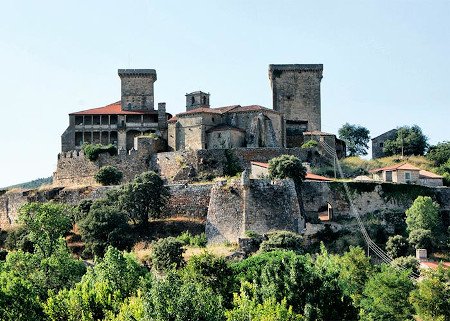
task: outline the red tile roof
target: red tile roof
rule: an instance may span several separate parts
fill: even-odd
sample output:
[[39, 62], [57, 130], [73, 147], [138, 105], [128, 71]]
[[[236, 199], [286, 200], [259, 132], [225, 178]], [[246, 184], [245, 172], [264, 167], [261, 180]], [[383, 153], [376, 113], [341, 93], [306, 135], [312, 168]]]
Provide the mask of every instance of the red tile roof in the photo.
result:
[[134, 115], [151, 114], [155, 114], [159, 113], [155, 110], [151, 111], [123, 111], [121, 107], [121, 103], [120, 101], [105, 106], [81, 111], [72, 113], [69, 115], [125, 115], [131, 115], [136, 114]]
[[[324, 181], [333, 181], [333, 179], [311, 173], [306, 173], [305, 180]], [[264, 168], [268, 168], [270, 164], [262, 162], [251, 161], [251, 164], [254, 165], [259, 166]]]
[[408, 163], [401, 163], [403, 164], [398, 164], [385, 167], [371, 170], [368, 172], [373, 173], [374, 173], [382, 171], [386, 171], [403, 170], [409, 170], [420, 171], [420, 169]]
[[252, 161], [251, 162], [252, 165], [256, 165], [264, 168], [268, 168], [269, 166], [269, 164], [267, 163]]
[[306, 180], [324, 181], [332, 181], [334, 180], [323, 176], [322, 176], [311, 173], [307, 173], [305, 177]]
[[246, 106], [234, 105], [230, 105], [232, 106], [217, 107], [215, 108], [201, 107], [177, 114], [177, 117], [181, 116], [194, 114], [199, 113], [219, 114], [223, 114], [229, 112], [242, 112], [263, 111], [267, 111], [275, 113], [280, 113], [280, 112], [258, 105], [250, 105]]
[[419, 173], [419, 178], [431, 178], [442, 179], [443, 177], [443, 176], [424, 170], [420, 170]]

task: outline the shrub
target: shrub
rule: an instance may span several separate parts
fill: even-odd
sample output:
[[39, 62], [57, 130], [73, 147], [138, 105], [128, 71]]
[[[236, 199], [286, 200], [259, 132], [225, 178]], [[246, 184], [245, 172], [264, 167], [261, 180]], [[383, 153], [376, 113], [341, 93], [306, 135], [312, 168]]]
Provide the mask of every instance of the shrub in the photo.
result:
[[92, 253], [98, 256], [102, 256], [107, 246], [111, 245], [120, 249], [127, 249], [131, 244], [131, 240], [129, 236], [129, 227], [126, 216], [116, 205], [107, 204], [107, 199], [99, 199], [93, 203], [89, 212], [78, 224], [79, 226], [82, 238], [86, 244], [86, 253]]
[[153, 267], [159, 271], [164, 271], [168, 270], [173, 267], [179, 268], [184, 264], [184, 260], [182, 255], [185, 250], [181, 241], [174, 237], [168, 237], [160, 239], [154, 244], [151, 257]]
[[406, 255], [408, 251], [408, 243], [406, 238], [400, 235], [396, 235], [394, 236], [390, 236], [387, 241], [386, 244], [386, 252], [393, 258], [401, 257]]
[[404, 257], [399, 257], [393, 260], [391, 263], [392, 266], [403, 269], [408, 269], [412, 271], [413, 273], [418, 274], [419, 272], [419, 262], [415, 257], [411, 256], [408, 256]]
[[294, 251], [298, 253], [303, 253], [303, 240], [301, 235], [292, 232], [284, 231], [279, 231], [268, 234], [268, 239], [262, 242], [260, 246], [260, 252], [268, 252], [276, 250], [290, 250]]
[[33, 242], [29, 240], [28, 232], [24, 226], [20, 226], [16, 228], [9, 231], [8, 232], [5, 242], [5, 248], [10, 251], [15, 250], [20, 250], [31, 253], [34, 251], [34, 246]]
[[95, 176], [95, 181], [103, 185], [115, 185], [119, 184], [123, 177], [123, 173], [120, 171], [115, 167], [110, 165], [108, 165], [100, 168], [100, 169]]
[[111, 144], [107, 145], [97, 144], [91, 144], [85, 143], [82, 145], [82, 149], [84, 153], [85, 157], [91, 161], [94, 161], [98, 159], [99, 154], [104, 153], [108, 153], [112, 156], [117, 154], [117, 147]]
[[189, 231], [185, 231], [176, 238], [184, 244], [182, 245], [187, 245], [201, 247], [206, 247], [207, 241], [206, 235], [207, 234], [203, 233], [196, 235], [192, 235]]
[[296, 184], [300, 184], [304, 179], [306, 175], [306, 170], [303, 166], [301, 160], [295, 156], [291, 155], [281, 155], [281, 156], [273, 158], [269, 161], [269, 175], [271, 179], [280, 179], [289, 178], [293, 179]]
[[304, 143], [303, 143], [301, 147], [302, 149], [313, 148], [318, 146], [318, 142], [314, 140], [309, 140]]

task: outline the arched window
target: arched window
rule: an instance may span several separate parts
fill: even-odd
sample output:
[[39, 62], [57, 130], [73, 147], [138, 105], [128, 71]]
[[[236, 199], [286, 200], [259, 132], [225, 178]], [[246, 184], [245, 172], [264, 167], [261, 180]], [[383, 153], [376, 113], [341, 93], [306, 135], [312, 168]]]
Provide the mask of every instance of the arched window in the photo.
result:
[[195, 102], [195, 98], [193, 95], [191, 98], [191, 104], [194, 104]]
[[203, 95], [202, 100], [202, 104], [205, 105], [207, 104], [206, 101], [207, 100], [205, 95], [204, 97]]

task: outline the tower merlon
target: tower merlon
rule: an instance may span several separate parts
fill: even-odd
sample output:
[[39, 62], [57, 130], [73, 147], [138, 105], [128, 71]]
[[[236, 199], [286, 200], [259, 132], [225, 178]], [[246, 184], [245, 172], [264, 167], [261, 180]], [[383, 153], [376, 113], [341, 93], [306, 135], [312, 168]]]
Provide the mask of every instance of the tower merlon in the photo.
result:
[[154, 80], [155, 82], [157, 79], [156, 70], [154, 69], [119, 69], [118, 72], [118, 74], [121, 78], [125, 76], [141, 76], [146, 77], [151, 76]]

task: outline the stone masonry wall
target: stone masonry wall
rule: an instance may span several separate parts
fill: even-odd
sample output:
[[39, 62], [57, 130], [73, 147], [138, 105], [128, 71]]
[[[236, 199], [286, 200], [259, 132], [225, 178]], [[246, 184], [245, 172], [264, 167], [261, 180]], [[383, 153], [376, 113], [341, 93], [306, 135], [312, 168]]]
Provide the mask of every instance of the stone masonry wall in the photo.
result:
[[[373, 183], [353, 182], [347, 184], [350, 192], [350, 196], [357, 211], [363, 216], [377, 211], [396, 212], [405, 212], [419, 195], [424, 196], [430, 196], [440, 204], [442, 211], [450, 211], [450, 188], [433, 188], [416, 185], [381, 183]], [[304, 207], [306, 215], [311, 219], [316, 219], [320, 209], [324, 207], [329, 203], [333, 208], [333, 218], [352, 216], [347, 196], [343, 183], [337, 182], [323, 182], [305, 181], [301, 188]]]
[[130, 182], [136, 175], [149, 170], [149, 163], [150, 155], [155, 153], [162, 148], [163, 141], [154, 139], [144, 136], [135, 137], [135, 149], [128, 152], [121, 150], [118, 155], [111, 156], [107, 153], [101, 153], [96, 161], [91, 161], [87, 159], [82, 151], [72, 151], [60, 153], [58, 156], [57, 168], [53, 175], [53, 186], [95, 185], [95, 175], [101, 167], [108, 165], [114, 166], [123, 172], [123, 182]]
[[[20, 207], [28, 202], [44, 202], [52, 200], [58, 202], [73, 205], [77, 204], [84, 199], [97, 199], [103, 197], [108, 190], [117, 187], [107, 186], [101, 186], [91, 187], [57, 187], [44, 190], [13, 190], [0, 195], [0, 230], [4, 229], [8, 229], [16, 225]], [[166, 206], [163, 210], [163, 217], [184, 217], [205, 220], [207, 214], [212, 184], [178, 185], [168, 185], [171, 195]]]
[[163, 217], [187, 217], [197, 219], [205, 220], [207, 215], [208, 208], [210, 200], [210, 195], [213, 184], [199, 184], [191, 185], [179, 184], [169, 185], [171, 196], [166, 207], [162, 210]]
[[265, 180], [250, 180], [243, 174], [242, 183], [235, 179], [232, 183], [219, 182], [212, 188], [206, 226], [206, 233], [209, 243], [238, 242], [239, 238], [245, 237], [245, 231], [252, 231], [262, 234], [275, 230], [287, 230], [295, 232], [300, 232], [303, 228], [304, 223], [300, 210], [294, 185], [291, 180], [283, 180], [272, 182]]
[[[158, 172], [170, 182], [183, 181], [189, 181], [199, 176], [201, 177], [202, 173], [214, 176], [222, 176], [224, 172], [224, 166], [227, 162], [226, 149], [203, 149], [201, 150], [187, 150], [172, 152], [160, 153], [153, 155], [150, 164], [150, 168]], [[303, 161], [306, 161], [316, 165], [324, 162], [323, 158], [316, 152], [310, 148], [310, 150], [298, 148], [234, 148], [229, 150], [237, 163], [242, 169], [250, 168], [250, 161], [268, 162], [272, 158], [285, 154], [295, 155]]]

